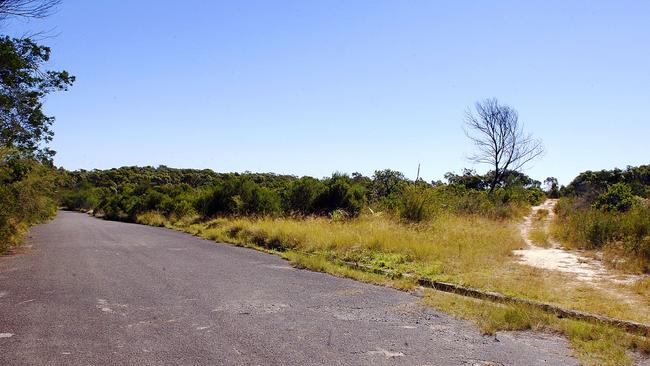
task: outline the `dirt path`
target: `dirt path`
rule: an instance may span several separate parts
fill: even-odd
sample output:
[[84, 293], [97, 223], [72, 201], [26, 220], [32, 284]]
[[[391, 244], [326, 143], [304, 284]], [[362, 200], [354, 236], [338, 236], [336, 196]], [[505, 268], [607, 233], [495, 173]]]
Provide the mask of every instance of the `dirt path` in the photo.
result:
[[[530, 266], [572, 274], [579, 280], [591, 283], [595, 283], [603, 280], [610, 281], [620, 284], [629, 284], [641, 278], [641, 276], [619, 274], [609, 270], [598, 260], [584, 256], [580, 251], [568, 250], [563, 249], [560, 243], [549, 237], [548, 242], [548, 248], [538, 246], [530, 239], [530, 235], [536, 226], [548, 233], [548, 226], [555, 216], [554, 209], [557, 203], [557, 199], [549, 199], [538, 206], [534, 206], [529, 214], [520, 225], [520, 232], [527, 245], [524, 249], [514, 251], [514, 254], [520, 256], [520, 263]], [[536, 223], [536, 216], [540, 214], [543, 209], [549, 213]]]

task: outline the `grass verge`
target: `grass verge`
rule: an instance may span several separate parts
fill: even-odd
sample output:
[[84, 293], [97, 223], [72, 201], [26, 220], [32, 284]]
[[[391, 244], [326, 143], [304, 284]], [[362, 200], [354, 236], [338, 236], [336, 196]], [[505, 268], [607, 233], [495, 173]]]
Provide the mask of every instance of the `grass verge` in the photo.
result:
[[426, 290], [422, 302], [427, 305], [459, 318], [472, 320], [485, 334], [493, 334], [498, 331], [507, 330], [527, 330], [553, 332], [565, 335], [574, 350], [574, 355], [585, 365], [623, 365], [632, 363], [629, 350], [646, 353], [650, 352], [650, 345], [647, 338], [636, 335], [629, 334], [617, 328], [605, 325], [576, 320], [559, 318], [549, 313], [528, 306], [516, 304], [503, 304], [480, 300], [438, 291]]
[[[138, 222], [151, 225], [164, 226], [183, 231], [211, 240], [221, 241], [278, 253], [299, 267], [330, 273], [339, 276], [406, 289], [415, 287], [414, 280], [409, 278], [391, 279], [380, 275], [359, 271], [336, 264], [341, 261], [356, 262], [370, 267], [455, 283], [512, 296], [551, 303], [565, 307], [623, 319], [646, 322], [650, 319], [649, 306], [638, 307], [637, 303], [613, 300], [612, 293], [607, 290], [581, 284], [562, 274], [520, 265], [514, 261], [511, 252], [524, 245], [513, 223], [472, 216], [444, 215], [420, 224], [406, 224], [387, 216], [362, 216], [354, 220], [339, 221], [322, 218], [221, 218], [205, 221], [189, 218], [171, 221], [156, 213], [138, 216]], [[562, 333], [568, 337], [577, 355], [585, 364], [625, 364], [631, 362], [625, 350], [643, 348], [648, 343], [645, 338], [625, 334], [616, 328], [591, 324], [583, 321], [559, 321], [554, 316], [529, 307], [497, 304], [447, 294], [433, 297], [427, 294], [425, 302], [444, 311], [479, 322], [479, 326], [486, 332], [515, 329], [544, 329]], [[646, 293], [647, 286], [639, 286], [637, 293]], [[584, 334], [595, 332], [591, 339]]]

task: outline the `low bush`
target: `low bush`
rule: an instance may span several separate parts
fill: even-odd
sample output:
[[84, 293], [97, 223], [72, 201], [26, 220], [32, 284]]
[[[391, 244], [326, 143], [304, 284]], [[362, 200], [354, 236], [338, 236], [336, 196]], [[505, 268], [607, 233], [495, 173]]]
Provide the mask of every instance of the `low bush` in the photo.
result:
[[83, 188], [73, 191], [69, 191], [62, 193], [60, 199], [60, 203], [65, 209], [79, 211], [88, 211], [94, 209], [99, 204], [100, 200], [99, 196], [93, 189], [89, 188]]
[[164, 227], [168, 221], [166, 217], [159, 212], [151, 211], [136, 215], [136, 221], [137, 223], [151, 226]]
[[56, 209], [56, 201], [53, 197], [54, 188], [56, 183], [57, 175], [56, 171], [49, 166], [32, 158], [24, 157], [14, 151], [3, 149], [0, 153], [0, 253], [5, 252], [21, 242], [24, 234], [29, 226], [42, 222], [54, 216]]
[[326, 179], [324, 183], [327, 188], [315, 199], [315, 207], [317, 212], [325, 214], [330, 213], [336, 210], [343, 210], [351, 217], [356, 217], [367, 203], [366, 191], [364, 187], [354, 182], [349, 176], [341, 174], [335, 174], [330, 178]]
[[614, 211], [623, 212], [627, 211], [633, 207], [636, 201], [631, 189], [627, 184], [621, 183], [617, 183], [608, 187], [606, 192], [597, 197], [593, 205], [595, 208], [606, 211]]
[[617, 210], [600, 209], [593, 207], [584, 207], [578, 198], [561, 198], [556, 208], [557, 218], [552, 225], [552, 234], [562, 241], [566, 246], [584, 249], [602, 249], [609, 246], [619, 247], [628, 255], [642, 259], [645, 264], [642, 269], [646, 271], [650, 270], [650, 208], [646, 205], [634, 205], [624, 213]]
[[376, 171], [372, 178], [356, 173], [351, 175], [335, 173], [330, 177], [319, 179], [308, 177], [299, 178], [269, 174], [222, 174], [209, 171], [181, 170], [164, 167], [154, 168], [125, 167], [103, 171], [91, 171], [65, 172], [60, 195], [60, 204], [70, 209], [92, 211], [108, 219], [135, 222], [141, 213], [156, 211], [168, 218], [198, 215], [205, 218], [220, 216], [307, 216], [314, 215], [344, 220], [358, 217], [366, 207], [372, 212], [384, 212], [397, 215], [408, 221], [418, 222], [425, 221], [439, 212], [478, 215], [501, 219], [518, 218], [532, 203], [536, 203], [543, 197], [537, 183], [524, 175], [513, 173], [491, 196], [482, 185], [473, 182], [484, 182], [485, 178], [467, 170], [462, 177], [450, 176], [450, 184], [408, 181], [400, 172], [389, 170]]
[[284, 195], [284, 207], [285, 211], [292, 214], [307, 215], [316, 213], [318, 209], [316, 202], [319, 196], [324, 193], [327, 189], [326, 185], [319, 180], [311, 177], [302, 177], [289, 185]]
[[433, 201], [431, 196], [431, 192], [424, 188], [415, 186], [410, 186], [405, 189], [401, 196], [401, 200], [399, 208], [400, 217], [409, 221], [420, 222], [430, 218], [434, 210], [432, 203]]

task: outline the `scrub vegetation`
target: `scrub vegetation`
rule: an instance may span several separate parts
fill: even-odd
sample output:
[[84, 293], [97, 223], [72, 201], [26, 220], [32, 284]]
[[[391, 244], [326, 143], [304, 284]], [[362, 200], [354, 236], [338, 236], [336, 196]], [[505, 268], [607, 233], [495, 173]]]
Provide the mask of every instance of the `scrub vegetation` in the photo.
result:
[[628, 272], [646, 273], [650, 271], [650, 165], [630, 167], [624, 170], [617, 169], [594, 172], [589, 171], [581, 174], [562, 190], [563, 196], [558, 203], [556, 219], [552, 226], [552, 234], [568, 247], [573, 248], [602, 251], [604, 260], [612, 266]]
[[[378, 171], [372, 176], [335, 174], [323, 179], [262, 174], [228, 174], [161, 167], [129, 167], [102, 171], [65, 172], [61, 192], [62, 203], [71, 209], [91, 210], [97, 216], [171, 228], [219, 242], [225, 242], [277, 253], [300, 267], [407, 289], [417, 286], [413, 278], [422, 277], [445, 281], [629, 320], [650, 322], [647, 306], [619, 300], [606, 289], [577, 284], [566, 274], [546, 271], [518, 264], [511, 250], [522, 248], [524, 244], [517, 227], [522, 216], [545, 197], [539, 183], [519, 173], [512, 173], [489, 194], [491, 175], [481, 176], [467, 169], [460, 174], [448, 173], [445, 182], [410, 181], [397, 172], [388, 170]], [[488, 305], [465, 299], [441, 304], [431, 298], [456, 295], [430, 295], [425, 302], [462, 317], [476, 320], [487, 333], [502, 329], [544, 329], [566, 335], [585, 364], [603, 364], [602, 360], [612, 360], [610, 364], [624, 364], [631, 361], [625, 350], [642, 348], [645, 338], [627, 335], [618, 329], [576, 321], [560, 320], [534, 309], [492, 304]], [[395, 274], [392, 279], [349, 268], [342, 263], [349, 262]], [[644, 298], [648, 293], [644, 286], [620, 285], [625, 291], [634, 291]], [[548, 213], [541, 212], [534, 220], [541, 222]], [[539, 327], [537, 316], [545, 322]]]
[[[51, 126], [55, 118], [45, 115], [42, 109], [42, 100], [51, 92], [65, 90], [74, 82], [74, 77], [63, 71], [44, 70], [44, 66], [50, 56], [50, 48], [39, 45], [29, 38], [19, 39], [0, 35], [0, 253], [4, 253], [20, 243], [27, 228], [31, 225], [46, 220], [55, 214], [56, 206], [55, 188], [59, 176], [53, 166], [52, 159], [54, 152], [45, 146], [52, 138]], [[0, 2], [0, 21], [7, 17], [7, 12], [28, 11], [20, 7], [13, 7], [13, 2]], [[39, 12], [48, 10], [42, 8]]]

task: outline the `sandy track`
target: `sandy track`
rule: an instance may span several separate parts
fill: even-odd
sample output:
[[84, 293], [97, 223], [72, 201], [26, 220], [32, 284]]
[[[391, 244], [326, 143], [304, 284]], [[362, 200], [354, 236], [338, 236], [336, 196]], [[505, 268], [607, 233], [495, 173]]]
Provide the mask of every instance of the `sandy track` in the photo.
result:
[[533, 207], [530, 214], [526, 216], [520, 226], [520, 233], [527, 246], [523, 249], [512, 252], [520, 257], [520, 263], [531, 266], [575, 275], [576, 279], [587, 282], [594, 283], [604, 280], [622, 284], [629, 284], [643, 277], [635, 275], [625, 275], [608, 270], [601, 261], [586, 256], [580, 251], [563, 249], [560, 243], [551, 238], [548, 239], [550, 247], [546, 248], [535, 245], [529, 236], [534, 227], [534, 219], [540, 210], [548, 210], [548, 214], [540, 223], [543, 230], [548, 230], [548, 226], [555, 216], [554, 209], [557, 203], [557, 199], [548, 199], [540, 205]]

